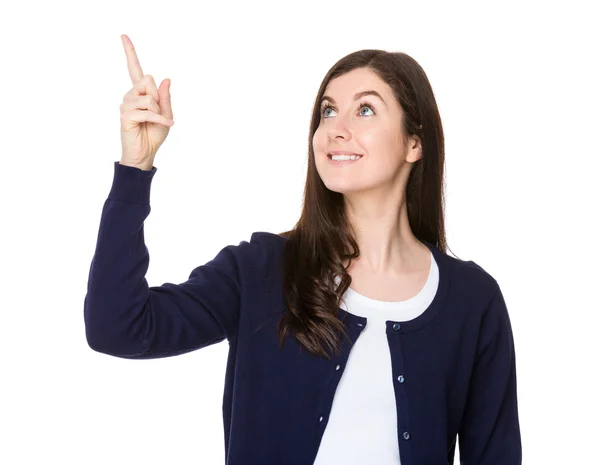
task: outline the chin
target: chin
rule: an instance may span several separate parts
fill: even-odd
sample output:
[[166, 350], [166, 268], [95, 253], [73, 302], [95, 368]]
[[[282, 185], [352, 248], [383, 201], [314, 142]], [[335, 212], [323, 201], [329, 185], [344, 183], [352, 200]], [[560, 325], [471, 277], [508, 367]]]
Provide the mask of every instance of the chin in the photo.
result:
[[333, 181], [333, 180], [328, 181], [324, 179], [323, 181], [326, 187], [331, 191], [336, 192], [342, 194], [350, 194], [359, 190], [356, 185], [351, 182], [346, 182], [346, 180], [337, 180]]

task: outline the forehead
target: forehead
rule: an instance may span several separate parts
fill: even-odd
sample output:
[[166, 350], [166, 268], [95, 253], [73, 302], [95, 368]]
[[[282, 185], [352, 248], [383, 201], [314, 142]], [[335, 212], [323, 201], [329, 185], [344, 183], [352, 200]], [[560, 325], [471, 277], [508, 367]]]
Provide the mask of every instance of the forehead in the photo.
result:
[[375, 90], [387, 101], [393, 98], [392, 92], [389, 86], [372, 71], [365, 68], [358, 68], [337, 77], [329, 82], [325, 89], [324, 95], [328, 95], [336, 99], [336, 101], [347, 99], [351, 100], [355, 93], [367, 90]]

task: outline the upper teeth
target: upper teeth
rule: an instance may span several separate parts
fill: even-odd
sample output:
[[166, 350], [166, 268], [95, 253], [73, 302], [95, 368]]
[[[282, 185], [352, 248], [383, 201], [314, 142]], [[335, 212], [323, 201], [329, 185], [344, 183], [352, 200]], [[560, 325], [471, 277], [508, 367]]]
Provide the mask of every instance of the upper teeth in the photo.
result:
[[360, 158], [360, 156], [358, 155], [331, 155], [332, 159], [335, 160], [352, 160]]

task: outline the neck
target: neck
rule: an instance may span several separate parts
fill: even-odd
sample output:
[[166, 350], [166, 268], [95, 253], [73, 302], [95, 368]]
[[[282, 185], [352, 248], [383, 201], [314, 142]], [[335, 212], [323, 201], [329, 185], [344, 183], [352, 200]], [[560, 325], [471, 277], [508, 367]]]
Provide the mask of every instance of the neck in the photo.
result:
[[[416, 238], [410, 227], [405, 199], [403, 196], [399, 205], [380, 199], [368, 199], [361, 194], [360, 200], [350, 199], [346, 201], [346, 214], [354, 230], [355, 237], [360, 251], [360, 257], [352, 262], [354, 266], [360, 264], [376, 274], [400, 274], [418, 268], [424, 267], [430, 250]], [[394, 197], [390, 195], [386, 195], [387, 200]]]

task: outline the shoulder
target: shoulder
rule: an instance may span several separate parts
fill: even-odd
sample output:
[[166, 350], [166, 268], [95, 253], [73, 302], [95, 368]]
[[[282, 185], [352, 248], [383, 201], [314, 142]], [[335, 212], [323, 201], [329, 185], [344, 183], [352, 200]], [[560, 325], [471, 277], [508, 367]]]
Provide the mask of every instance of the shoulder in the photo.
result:
[[245, 239], [236, 244], [231, 244], [223, 247], [219, 254], [228, 258], [231, 263], [231, 267], [237, 268], [236, 273], [242, 282], [247, 281], [253, 281], [263, 275], [272, 275], [274, 269], [283, 249], [283, 245], [287, 239], [280, 235], [263, 231], [257, 231], [250, 234], [250, 239]]
[[480, 303], [489, 302], [499, 289], [499, 284], [495, 277], [485, 268], [481, 264], [471, 260], [465, 260], [445, 254], [441, 255], [448, 269], [454, 291], [466, 296], [477, 297]]
[[279, 247], [287, 240], [286, 233], [282, 233], [278, 234], [273, 233], [264, 231], [256, 231], [251, 234], [250, 242], [266, 246], [272, 246]]

